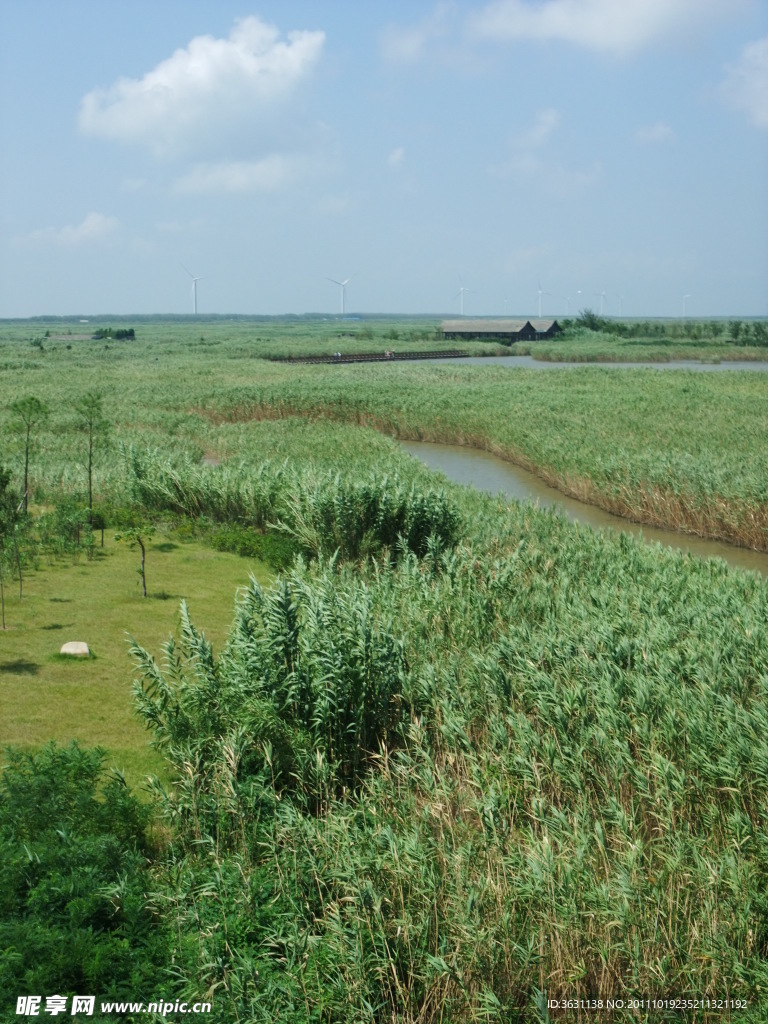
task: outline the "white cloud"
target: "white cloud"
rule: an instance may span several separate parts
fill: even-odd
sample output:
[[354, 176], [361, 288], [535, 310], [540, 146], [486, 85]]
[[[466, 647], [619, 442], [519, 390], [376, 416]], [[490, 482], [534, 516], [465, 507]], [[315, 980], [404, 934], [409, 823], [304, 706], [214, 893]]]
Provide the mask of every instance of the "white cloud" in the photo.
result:
[[388, 25], [383, 31], [380, 38], [381, 52], [386, 59], [398, 63], [413, 63], [423, 56], [428, 45], [434, 40], [447, 34], [455, 9], [455, 3], [442, 2], [437, 4], [433, 12], [419, 23], [409, 26]]
[[754, 125], [761, 128], [768, 128], [768, 36], [744, 46], [737, 62], [726, 67], [726, 77], [721, 87], [722, 95], [732, 106], [745, 112]]
[[476, 37], [500, 40], [561, 40], [602, 52], [623, 55], [665, 39], [683, 39], [712, 17], [733, 15], [735, 7], [741, 6], [741, 0], [544, 0], [535, 3], [530, 0], [494, 0], [470, 19], [470, 30]]
[[280, 154], [271, 154], [263, 159], [252, 161], [227, 161], [198, 164], [175, 182], [175, 191], [190, 194], [215, 193], [242, 193], [258, 191], [274, 191], [299, 176], [303, 168], [303, 159], [296, 157], [290, 157]]
[[388, 165], [392, 168], [396, 168], [401, 165], [405, 157], [405, 149], [402, 147], [397, 147], [392, 150], [387, 159]]
[[662, 143], [673, 139], [675, 134], [672, 128], [666, 122], [658, 121], [653, 124], [642, 126], [635, 131], [635, 141], [641, 144], [653, 144]]
[[101, 242], [114, 233], [119, 225], [119, 221], [114, 217], [95, 212], [90, 212], [79, 225], [69, 225], [58, 229], [51, 227], [34, 231], [25, 236], [24, 240], [36, 243], [61, 245], [67, 247], [76, 247]]
[[180, 49], [139, 79], [119, 78], [110, 88], [93, 90], [81, 100], [79, 124], [84, 133], [148, 147], [156, 156], [175, 156], [209, 150], [222, 143], [254, 136], [256, 127], [282, 108], [283, 103], [308, 76], [319, 59], [325, 37], [323, 31], [298, 31], [289, 33], [286, 41], [281, 41], [278, 29], [252, 16], [238, 21], [227, 39], [218, 39], [209, 35], [194, 37], [185, 49]]

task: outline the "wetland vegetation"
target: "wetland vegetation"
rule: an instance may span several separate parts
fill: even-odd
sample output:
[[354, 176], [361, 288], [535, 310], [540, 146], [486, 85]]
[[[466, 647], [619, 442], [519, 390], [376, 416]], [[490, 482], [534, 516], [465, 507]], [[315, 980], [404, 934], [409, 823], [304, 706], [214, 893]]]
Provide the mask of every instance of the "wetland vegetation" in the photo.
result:
[[[767, 549], [768, 426], [763, 375], [576, 369], [550, 372], [463, 365], [296, 366], [261, 359], [276, 352], [426, 344], [435, 324], [199, 320], [114, 322], [112, 338], [76, 337], [79, 325], [10, 323], [0, 326], [4, 489], [20, 493], [28, 454], [29, 516], [6, 500], [2, 522], [7, 631], [0, 632], [4, 741], [15, 746], [0, 782], [0, 990], [5, 1005], [23, 991], [100, 991], [104, 997], [131, 998], [138, 986], [186, 999], [213, 998], [216, 1020], [395, 1024], [548, 1020], [547, 998], [729, 997], [749, 1004], [734, 1020], [763, 1021], [768, 993], [768, 584], [763, 578], [609, 532], [597, 533], [557, 514], [452, 486], [403, 453], [394, 438], [423, 438], [479, 446], [527, 466], [563, 489], [627, 515]], [[126, 523], [155, 531], [147, 546], [148, 598], [137, 585], [138, 553], [114, 541]], [[54, 658], [65, 630], [83, 631], [97, 657], [75, 664]], [[26, 439], [9, 406], [27, 395], [49, 410]], [[94, 448], [79, 411], [85, 396], [99, 397], [106, 426]], [[623, 1010], [613, 1020], [680, 1020], [679, 1012]], [[705, 1008], [690, 1012], [692, 1022], [723, 1018]], [[599, 1019], [577, 1008], [566, 1019]]]

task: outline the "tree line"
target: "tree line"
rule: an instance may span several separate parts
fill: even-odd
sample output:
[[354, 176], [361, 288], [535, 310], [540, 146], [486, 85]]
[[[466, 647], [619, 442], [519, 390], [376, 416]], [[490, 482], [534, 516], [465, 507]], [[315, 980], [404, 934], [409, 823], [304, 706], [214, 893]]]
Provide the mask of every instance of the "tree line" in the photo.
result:
[[722, 341], [741, 346], [753, 345], [760, 347], [768, 346], [768, 322], [761, 320], [714, 320], [705, 321], [685, 319], [672, 322], [643, 320], [629, 322], [602, 316], [590, 309], [584, 309], [575, 319], [563, 321], [563, 327], [583, 328], [624, 338], [660, 338]]

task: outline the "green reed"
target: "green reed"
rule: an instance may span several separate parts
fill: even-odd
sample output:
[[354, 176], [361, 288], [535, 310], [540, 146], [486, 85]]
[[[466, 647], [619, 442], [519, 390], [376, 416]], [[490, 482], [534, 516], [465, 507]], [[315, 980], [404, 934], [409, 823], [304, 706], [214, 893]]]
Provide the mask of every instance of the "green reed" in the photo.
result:
[[[208, 880], [209, 897], [197, 901], [198, 927], [183, 900], [173, 897], [172, 912], [179, 928], [206, 933], [196, 952], [178, 947], [188, 977], [222, 989], [241, 1015], [341, 1021], [538, 1020], [537, 992], [557, 998], [729, 993], [759, 1006], [767, 983], [768, 917], [765, 832], [768, 802], [767, 593], [765, 582], [723, 566], [567, 524], [555, 515], [465, 494], [461, 501], [465, 540], [453, 551], [370, 564], [366, 569], [299, 568], [270, 592], [252, 591], [242, 599], [230, 643], [217, 659], [196, 639], [166, 658], [177, 674], [166, 698], [143, 708], [156, 731], [181, 729], [188, 736], [170, 752], [177, 782], [169, 806], [187, 845], [183, 871]], [[337, 704], [355, 650], [388, 650], [398, 650], [399, 720], [379, 711], [375, 718], [389, 732], [363, 735]], [[351, 738], [366, 772], [335, 791], [327, 775], [335, 727]], [[310, 657], [330, 719], [296, 688], [270, 679], [298, 680], [296, 629], [318, 630], [300, 658]], [[318, 733], [301, 758], [285, 753], [283, 733], [264, 731], [272, 720]], [[376, 638], [362, 646], [336, 601]], [[262, 921], [256, 931], [241, 931], [247, 905]], [[185, 727], [176, 706], [196, 708], [194, 729]], [[212, 859], [197, 852], [210, 836]], [[141, 654], [148, 680], [158, 670]], [[209, 876], [213, 861], [224, 881]]]

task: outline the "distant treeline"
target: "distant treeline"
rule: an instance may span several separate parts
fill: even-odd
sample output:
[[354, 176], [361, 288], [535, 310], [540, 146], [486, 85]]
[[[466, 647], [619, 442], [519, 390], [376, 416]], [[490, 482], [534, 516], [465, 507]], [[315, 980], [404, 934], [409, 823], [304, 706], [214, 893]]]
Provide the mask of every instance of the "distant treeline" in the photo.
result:
[[99, 328], [93, 333], [92, 338], [95, 340], [103, 339], [124, 340], [135, 340], [135, 332], [134, 328], [125, 329]]
[[594, 331], [625, 338], [639, 337], [701, 340], [710, 339], [716, 341], [720, 339], [741, 346], [753, 345], [763, 347], [768, 345], [768, 323], [764, 320], [722, 320], [718, 319], [706, 320], [685, 319], [672, 321], [652, 320], [640, 320], [630, 322], [604, 317], [586, 308], [575, 319], [562, 321], [564, 327], [584, 327]]

